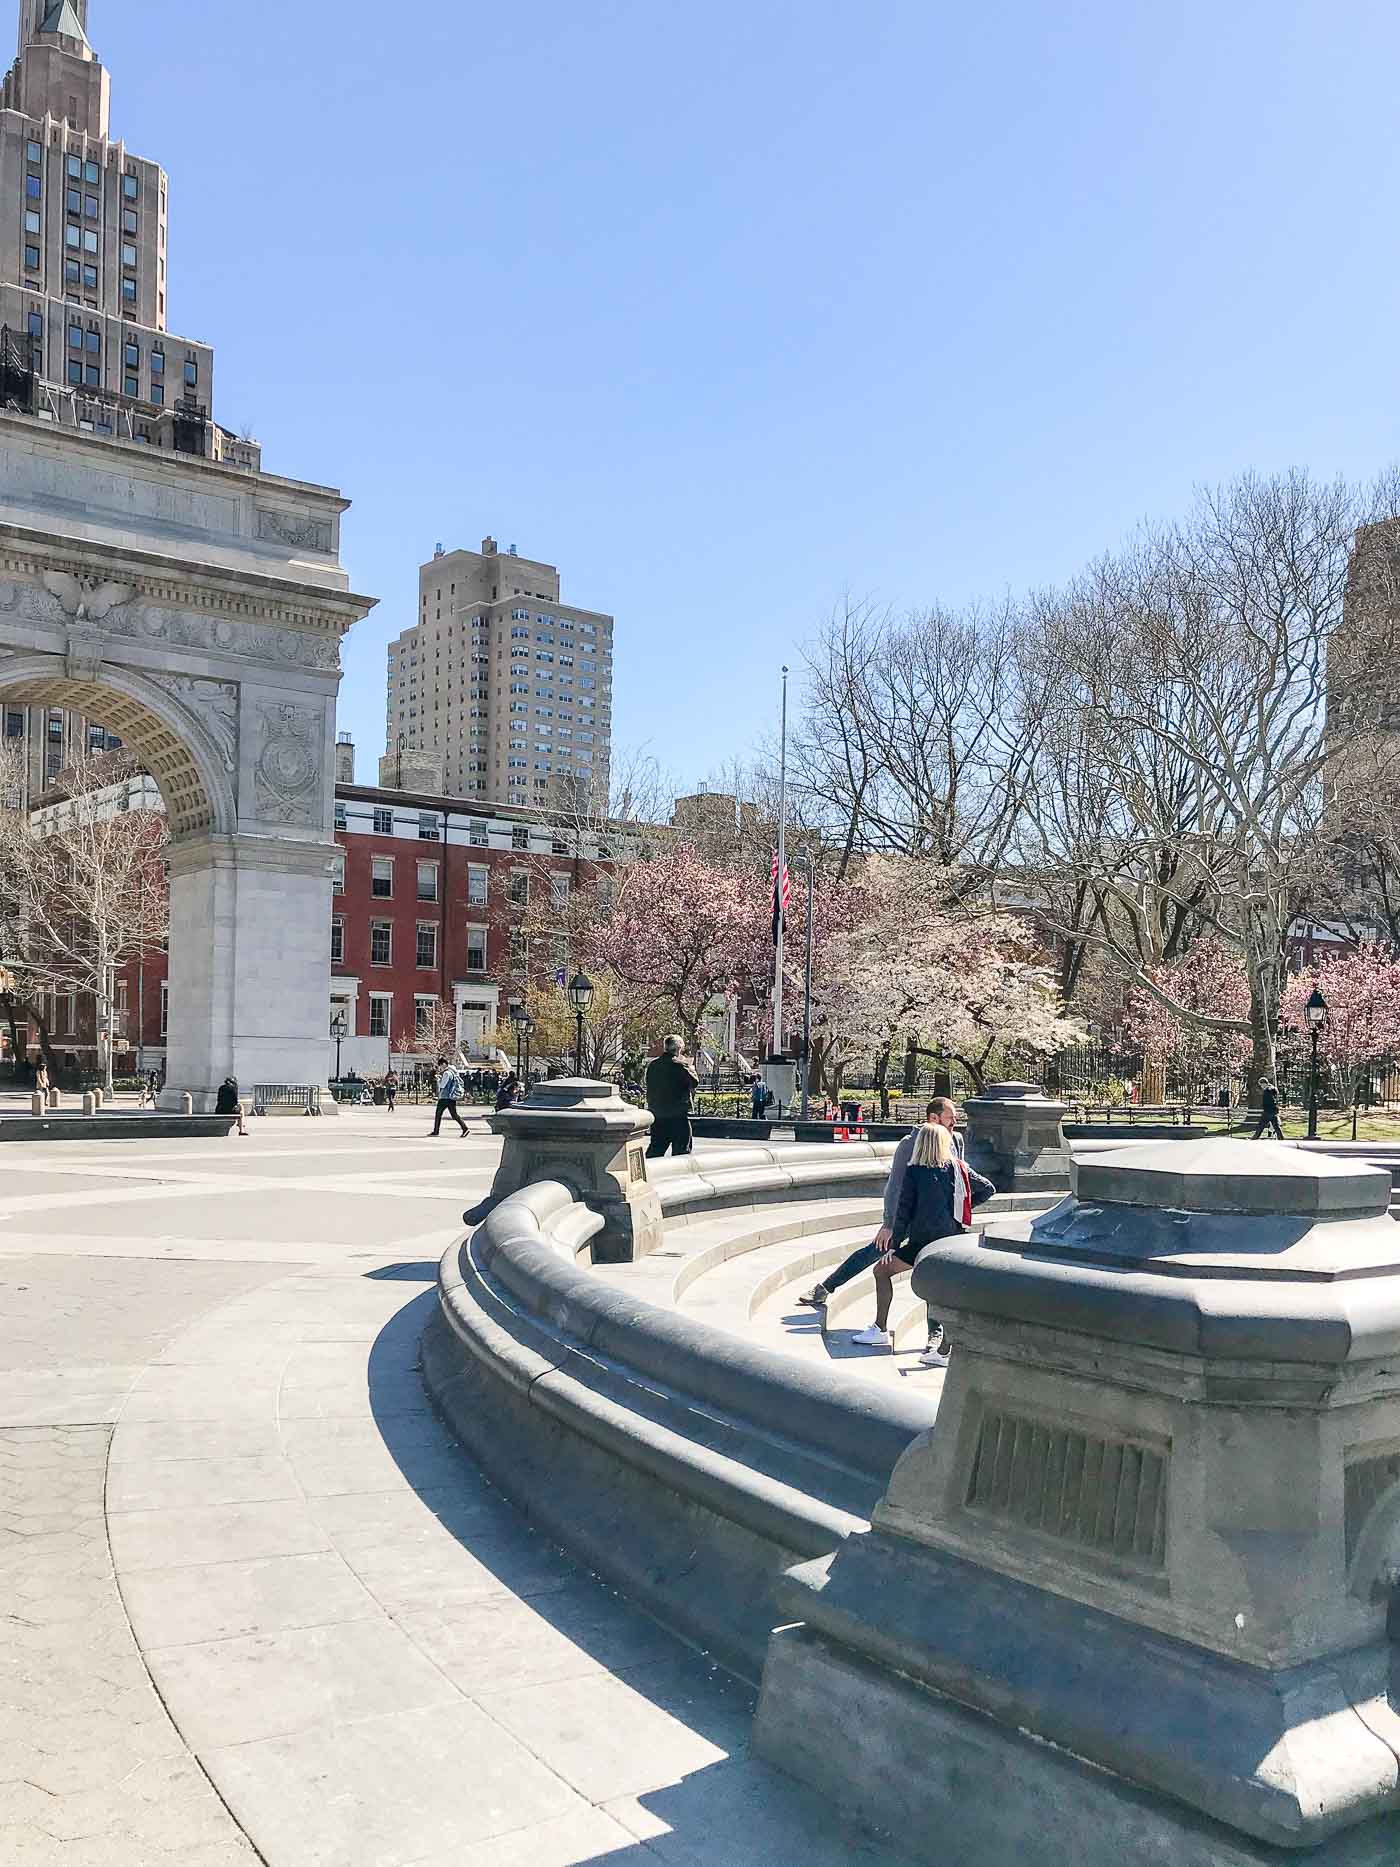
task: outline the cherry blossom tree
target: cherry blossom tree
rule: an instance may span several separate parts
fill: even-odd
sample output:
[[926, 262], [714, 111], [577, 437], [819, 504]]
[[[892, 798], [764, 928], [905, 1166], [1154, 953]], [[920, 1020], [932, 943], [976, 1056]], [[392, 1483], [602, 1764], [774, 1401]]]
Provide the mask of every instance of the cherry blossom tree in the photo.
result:
[[1128, 993], [1122, 1027], [1128, 1041], [1141, 1047], [1147, 1062], [1161, 1066], [1193, 1095], [1207, 1088], [1215, 1078], [1237, 1074], [1248, 1063], [1252, 1049], [1247, 1034], [1250, 1006], [1250, 981], [1238, 953], [1213, 936], [1199, 939], [1181, 958], [1149, 968], [1147, 976], [1155, 992], [1137, 989]]
[[1284, 1027], [1306, 1036], [1309, 1028], [1304, 1006], [1317, 985], [1327, 1002], [1327, 1017], [1319, 1038], [1319, 1054], [1336, 1073], [1345, 1099], [1354, 1107], [1362, 1098], [1362, 1087], [1376, 1061], [1400, 1052], [1400, 964], [1391, 952], [1373, 944], [1322, 962], [1318, 969], [1291, 977], [1284, 993], [1280, 1020]]
[[832, 939], [826, 956], [831, 980], [826, 1009], [844, 1044], [874, 1060], [876, 1084], [886, 1096], [890, 1060], [909, 1037], [935, 1043], [963, 1066], [976, 1089], [985, 1086], [989, 1066], [998, 1052], [1014, 1048], [1043, 1056], [1083, 1037], [1083, 1025], [1065, 1016], [1052, 966], [1046, 964], [1027, 923], [1009, 914], [973, 913], [957, 904], [957, 884], [942, 864], [930, 860], [883, 858], [867, 863], [863, 876], [868, 914]]

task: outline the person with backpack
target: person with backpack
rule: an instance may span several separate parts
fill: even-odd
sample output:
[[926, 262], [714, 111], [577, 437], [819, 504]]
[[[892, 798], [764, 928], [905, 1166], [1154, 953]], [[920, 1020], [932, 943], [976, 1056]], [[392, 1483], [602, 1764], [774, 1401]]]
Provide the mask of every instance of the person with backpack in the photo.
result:
[[773, 1094], [761, 1076], [755, 1073], [751, 1085], [751, 1095], [752, 1117], [753, 1121], [763, 1121], [768, 1108], [774, 1099]]
[[1258, 1140], [1269, 1130], [1279, 1141], [1284, 1139], [1280, 1121], [1280, 1106], [1277, 1088], [1271, 1080], [1265, 1079], [1260, 1086], [1260, 1118], [1253, 1138]]
[[461, 1078], [455, 1066], [445, 1057], [440, 1057], [436, 1060], [438, 1074], [435, 1122], [430, 1138], [439, 1137], [444, 1113], [449, 1113], [457, 1124], [462, 1135], [466, 1136], [469, 1131], [458, 1111], [457, 1104], [462, 1092]]

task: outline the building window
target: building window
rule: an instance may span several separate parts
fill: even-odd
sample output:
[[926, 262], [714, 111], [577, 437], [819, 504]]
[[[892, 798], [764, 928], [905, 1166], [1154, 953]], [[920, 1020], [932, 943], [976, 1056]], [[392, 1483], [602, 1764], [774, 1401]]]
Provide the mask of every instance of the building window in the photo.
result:
[[128, 340], [124, 344], [124, 365], [130, 369], [139, 369], [141, 359], [140, 346], [138, 342]]
[[152, 403], [158, 406], [164, 406], [165, 394], [164, 387], [159, 383], [153, 383], [151, 390], [150, 399]]
[[33, 164], [38, 164], [42, 162], [42, 147], [38, 142], [29, 141], [26, 147], [27, 161]]
[[36, 271], [40, 269], [41, 259], [40, 249], [33, 245], [25, 245], [25, 266], [27, 270]]
[[487, 933], [485, 929], [474, 929], [467, 930], [467, 968], [469, 972], [483, 973], [487, 971]]
[[345, 924], [343, 916], [334, 916], [331, 925], [330, 958], [332, 965], [341, 965], [344, 961], [344, 934]]
[[434, 812], [419, 812], [418, 833], [419, 840], [441, 841], [441, 831], [440, 820]]
[[487, 904], [489, 896], [489, 869], [482, 866], [471, 866], [468, 871], [467, 901], [469, 905], [483, 906]]
[[570, 893], [570, 877], [566, 874], [551, 874], [551, 904], [553, 908], [562, 909], [568, 905]]
[[139, 234], [139, 224], [137, 212], [131, 209], [123, 209], [121, 222], [122, 232], [134, 236]]
[[431, 969], [437, 966], [437, 951], [438, 929], [435, 923], [418, 923], [416, 931], [416, 966], [421, 969]]
[[529, 844], [528, 826], [514, 826], [512, 832], [512, 847], [516, 850], [528, 850]]
[[128, 277], [123, 277], [121, 284], [121, 294], [124, 303], [135, 306], [137, 299], [137, 283], [135, 279]]
[[530, 877], [527, 871], [516, 871], [512, 873], [510, 880], [509, 898], [511, 905], [521, 907], [528, 906]]
[[84, 216], [88, 219], [97, 220], [100, 216], [100, 206], [98, 198], [92, 195], [85, 195], [84, 200]]
[[92, 161], [85, 161], [83, 168], [83, 179], [90, 185], [97, 185], [101, 179], [101, 169], [99, 163]]
[[373, 815], [373, 830], [376, 835], [392, 835], [394, 830], [393, 812], [391, 808], [375, 807]]
[[32, 311], [28, 315], [27, 324], [28, 332], [31, 337], [42, 338], [44, 334], [44, 320], [42, 312]]
[[169, 994], [169, 987], [167, 982], [162, 982], [160, 990], [160, 1011], [159, 1034], [163, 1041], [168, 1034]]
[[25, 192], [28, 199], [40, 199], [42, 195], [42, 183], [40, 175], [28, 174], [26, 178]]
[[484, 822], [472, 821], [469, 825], [468, 839], [470, 846], [486, 848], [489, 844], [488, 827]]
[[135, 201], [139, 196], [139, 178], [132, 174], [127, 174], [123, 177], [122, 188], [124, 199]]
[[345, 886], [345, 855], [341, 853], [331, 858], [333, 893], [343, 893]]
[[389, 966], [392, 962], [392, 923], [385, 921], [371, 921], [370, 960], [373, 966]]
[[417, 897], [419, 901], [434, 902], [438, 901], [438, 883], [439, 867], [437, 863], [421, 862], [417, 864]]
[[198, 385], [198, 362], [190, 358], [184, 365], [184, 381], [187, 386], [193, 387]]
[[153, 376], [163, 375], [165, 368], [165, 355], [163, 351], [158, 349], [152, 349], [150, 365]]
[[369, 1004], [369, 1036], [387, 1039], [390, 1035], [392, 996], [385, 994], [371, 994]]
[[341, 802], [337, 802], [334, 807], [334, 822], [336, 831], [347, 831], [347, 816], [346, 805]]
[[124, 378], [124, 393], [130, 397], [138, 397], [140, 393], [140, 385], [138, 377], [127, 374]]
[[81, 386], [83, 381], [83, 367], [80, 361], [70, 358], [67, 368], [67, 379], [70, 385]]
[[393, 858], [375, 857], [372, 860], [371, 895], [375, 898], [391, 898], [393, 891]]

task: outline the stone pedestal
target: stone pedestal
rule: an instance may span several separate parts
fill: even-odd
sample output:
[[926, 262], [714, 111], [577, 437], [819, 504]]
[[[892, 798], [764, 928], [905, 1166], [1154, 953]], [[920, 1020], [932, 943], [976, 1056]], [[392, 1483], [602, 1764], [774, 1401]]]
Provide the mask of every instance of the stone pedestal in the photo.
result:
[[553, 1180], [567, 1185], [578, 1199], [605, 1218], [605, 1229], [592, 1242], [596, 1262], [629, 1262], [648, 1254], [662, 1241], [662, 1215], [659, 1197], [648, 1176], [645, 1150], [653, 1116], [626, 1102], [613, 1084], [581, 1079], [562, 1079], [540, 1083], [526, 1100], [490, 1118], [491, 1127], [506, 1143], [486, 1209], [526, 1185]]
[[1027, 1191], [1060, 1191], [1068, 1187], [1069, 1157], [1059, 1128], [1068, 1105], [1047, 1099], [1037, 1084], [1010, 1082], [992, 1085], [965, 1104], [968, 1127], [967, 1156], [970, 1165], [992, 1181], [1000, 1192]]
[[786, 1577], [778, 1609], [788, 1626], [773, 1636], [756, 1733], [761, 1752], [891, 1829], [920, 1857], [999, 1867], [1034, 1846], [1044, 1859], [1219, 1867], [1310, 1858], [1345, 1867], [1400, 1860], [1400, 1718], [1391, 1695], [1393, 1590], [1400, 1572], [1400, 1231], [1388, 1215], [1389, 1173], [1280, 1146], [1212, 1140], [1151, 1146], [1073, 1163], [1071, 1196], [1047, 1214], [934, 1244], [918, 1260], [913, 1287], [948, 1324], [956, 1345], [936, 1427], [903, 1455], [867, 1534]]

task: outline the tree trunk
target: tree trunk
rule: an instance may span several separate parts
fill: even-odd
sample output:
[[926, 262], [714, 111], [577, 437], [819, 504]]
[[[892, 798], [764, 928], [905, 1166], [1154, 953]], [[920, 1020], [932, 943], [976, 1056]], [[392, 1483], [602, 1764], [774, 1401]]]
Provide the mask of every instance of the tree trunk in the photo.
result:
[[1250, 981], [1251, 993], [1250, 1018], [1252, 1053], [1248, 1068], [1246, 1094], [1248, 1106], [1257, 1108], [1261, 1084], [1265, 1079], [1275, 1079], [1276, 1049], [1272, 1009], [1268, 1003], [1269, 985], [1252, 967]]

